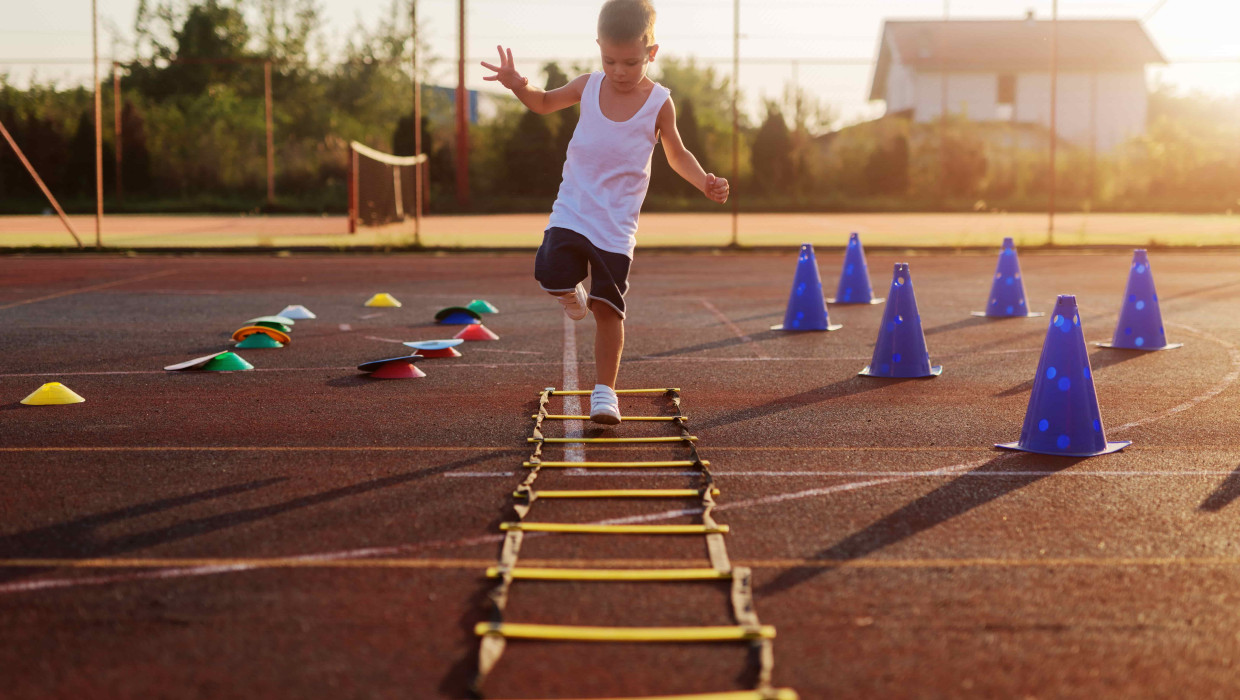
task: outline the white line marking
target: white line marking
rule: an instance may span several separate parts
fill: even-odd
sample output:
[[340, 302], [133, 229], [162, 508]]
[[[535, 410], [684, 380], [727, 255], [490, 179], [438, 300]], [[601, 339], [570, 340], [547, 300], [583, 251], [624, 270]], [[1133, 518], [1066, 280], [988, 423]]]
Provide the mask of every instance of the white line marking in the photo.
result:
[[386, 312], [376, 312], [368, 314], [358, 317], [362, 320], [367, 320], [383, 316]]
[[751, 343], [750, 347], [753, 351], [756, 357], [755, 359], [764, 360], [769, 359], [745, 332], [708, 300], [703, 298], [699, 300], [701, 304], [717, 318], [722, 323], [738, 338], [746, 343]]
[[446, 478], [495, 478], [499, 477], [506, 478], [514, 476], [515, 472], [507, 471], [509, 472], [452, 472], [441, 474]]
[[389, 343], [400, 344], [406, 341], [394, 339], [385, 338], [367, 335], [362, 337], [365, 339]]
[[169, 269], [105, 283], [55, 293], [43, 296], [13, 302], [0, 306], [0, 310], [12, 308], [28, 304], [55, 299], [108, 288], [174, 274], [176, 270]]
[[543, 355], [544, 353], [537, 351], [524, 351], [516, 350], [494, 349], [474, 347], [470, 347], [470, 352], [487, 352], [513, 354], [536, 355]]
[[1196, 334], [1201, 337], [1219, 344], [1228, 350], [1230, 363], [1232, 368], [1219, 382], [1203, 393], [1162, 413], [1127, 423], [1112, 429], [1112, 433], [1142, 426], [1171, 416], [1194, 407], [1213, 398], [1225, 390], [1240, 377], [1240, 349], [1234, 344], [1223, 339], [1189, 326], [1167, 323], [1166, 325], [1182, 329]]
[[[563, 320], [563, 388], [568, 391], [578, 390], [578, 362], [574, 321], [565, 314]], [[563, 410], [566, 415], [581, 415], [580, 396], [572, 395], [563, 397]], [[584, 446], [580, 444], [570, 444], [565, 449], [565, 461], [584, 462]], [[583, 435], [583, 422], [579, 420], [564, 421], [566, 437], [579, 438]]]

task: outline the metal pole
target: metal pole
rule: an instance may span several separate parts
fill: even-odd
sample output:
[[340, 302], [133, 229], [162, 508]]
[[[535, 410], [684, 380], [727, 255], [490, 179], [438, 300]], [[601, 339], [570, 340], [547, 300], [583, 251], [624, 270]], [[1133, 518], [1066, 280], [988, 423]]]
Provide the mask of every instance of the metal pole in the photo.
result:
[[1050, 88], [1050, 94], [1049, 177], [1048, 225], [1048, 245], [1054, 246], [1054, 235], [1057, 181], [1056, 165], [1057, 131], [1057, 84], [1058, 62], [1058, 33], [1057, 14], [1058, 0], [1053, 0], [1052, 7], [1051, 65]]
[[[948, 107], [948, 76], [943, 35], [946, 30], [945, 26], [942, 31], [938, 32], [935, 49], [940, 72], [940, 105], [939, 138], [940, 193], [945, 201], [949, 186], [947, 141]], [[944, 0], [943, 19], [945, 23], [949, 20], [949, 0]]]
[[103, 211], [102, 115], [101, 98], [99, 87], [98, 62], [97, 0], [92, 0], [92, 56], [94, 107], [95, 145], [96, 211], [95, 231], [96, 235], [96, 248], [102, 248], [101, 230]]
[[272, 62], [268, 60], [264, 62], [266, 141], [267, 201], [269, 205], [275, 203], [274, 139], [273, 134], [273, 111], [272, 88]]
[[35, 181], [37, 185], [53, 206], [63, 224], [73, 237], [79, 248], [83, 248], [83, 243], [74, 230], [60, 205], [35, 170], [4, 125], [0, 121], [0, 133], [12, 148], [20, 161]]
[[738, 231], [739, 207], [735, 189], [739, 186], [739, 82], [740, 0], [734, 0], [733, 67], [732, 84], [732, 180], [730, 184], [732, 189], [731, 239], [730, 246], [735, 247], [739, 246]]
[[[421, 87], [419, 69], [417, 0], [411, 0], [412, 65], [413, 91], [413, 101], [414, 155], [420, 155], [422, 151], [421, 106]], [[420, 235], [422, 210], [423, 164], [414, 164], [414, 188], [415, 192], [414, 201], [414, 246], [420, 246]]]
[[123, 158], [122, 109], [120, 63], [113, 61], [114, 122], [115, 146], [115, 185], [116, 197], [118, 201], [123, 201], [123, 185], [122, 170]]
[[458, 0], [458, 79], [455, 97], [456, 125], [456, 197], [459, 207], [467, 208], [470, 202], [468, 165], [469, 159], [468, 126], [468, 95], [465, 84], [466, 38], [466, 0]]

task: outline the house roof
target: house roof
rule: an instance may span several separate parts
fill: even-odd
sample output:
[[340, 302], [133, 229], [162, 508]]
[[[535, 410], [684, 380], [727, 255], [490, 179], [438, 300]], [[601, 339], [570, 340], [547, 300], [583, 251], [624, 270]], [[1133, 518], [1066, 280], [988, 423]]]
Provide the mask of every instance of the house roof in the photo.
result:
[[[885, 21], [870, 99], [885, 98], [887, 76], [894, 60], [917, 70], [933, 72], [1048, 72], [1051, 60], [1052, 21], [1046, 20], [889, 21]], [[1061, 70], [1107, 70], [1140, 68], [1149, 63], [1166, 63], [1165, 59], [1138, 20], [1059, 20], [1058, 25], [1058, 63]]]

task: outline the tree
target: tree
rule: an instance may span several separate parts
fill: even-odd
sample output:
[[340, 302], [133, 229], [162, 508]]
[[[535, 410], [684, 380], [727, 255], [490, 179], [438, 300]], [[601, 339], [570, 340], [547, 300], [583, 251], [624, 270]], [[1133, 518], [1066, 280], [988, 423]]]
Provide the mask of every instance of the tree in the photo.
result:
[[755, 136], [752, 147], [753, 186], [755, 191], [766, 194], [786, 193], [794, 177], [792, 153], [792, 142], [787, 125], [778, 105], [768, 101], [766, 118]]

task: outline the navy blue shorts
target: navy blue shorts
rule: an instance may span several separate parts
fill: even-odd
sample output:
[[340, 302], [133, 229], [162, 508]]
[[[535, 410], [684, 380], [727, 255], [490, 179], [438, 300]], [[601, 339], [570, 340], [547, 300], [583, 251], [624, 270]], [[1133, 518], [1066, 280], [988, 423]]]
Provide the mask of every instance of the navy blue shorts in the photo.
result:
[[631, 259], [624, 255], [598, 249], [584, 236], [576, 232], [558, 227], [550, 227], [545, 231], [543, 243], [537, 251], [535, 265], [535, 277], [546, 292], [570, 292], [589, 275], [591, 281], [588, 288], [591, 305], [596, 299], [606, 303], [615, 309], [623, 320], [625, 316], [624, 296], [628, 288], [628, 277]]

